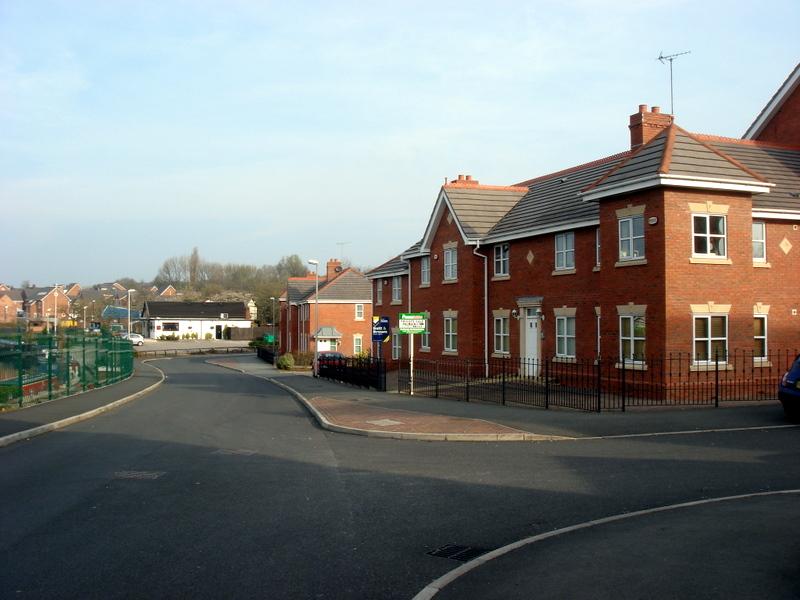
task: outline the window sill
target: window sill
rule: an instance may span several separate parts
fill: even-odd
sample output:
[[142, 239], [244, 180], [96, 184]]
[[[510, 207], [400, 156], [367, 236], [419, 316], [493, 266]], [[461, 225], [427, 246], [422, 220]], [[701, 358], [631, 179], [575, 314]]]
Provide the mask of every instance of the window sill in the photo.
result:
[[511, 357], [509, 352], [493, 352], [491, 355], [492, 358], [503, 358], [507, 359]]
[[576, 357], [572, 356], [555, 356], [552, 360], [553, 363], [575, 363], [577, 362]]
[[600, 265], [595, 265], [592, 270], [594, 272], [599, 272], [601, 270]]
[[753, 267], [758, 268], [771, 268], [771, 264], [768, 262], [764, 262], [754, 261], [753, 263]]
[[628, 362], [626, 361], [623, 366], [623, 363], [616, 363], [614, 368], [628, 370], [640, 371], [644, 371], [648, 370], [647, 364], [643, 362]]
[[555, 276], [562, 275], [572, 275], [576, 273], [576, 269], [574, 268], [570, 268], [568, 269], [557, 269], [553, 271], [552, 271], [551, 275]]
[[363, 317], [355, 317], [354, 321], [361, 322], [365, 320]]
[[430, 353], [430, 348], [428, 347], [420, 347], [419, 350], [419, 352]]
[[505, 281], [510, 280], [510, 275], [506, 274], [507, 275], [494, 275], [491, 279], [491, 281]]
[[430, 283], [422, 283], [417, 287], [422, 288], [428, 288], [430, 287]]
[[615, 263], [615, 267], [627, 267], [632, 266], [647, 265], [648, 263], [647, 258], [639, 258], [635, 259], [628, 259], [620, 260]]
[[[690, 372], [701, 372], [716, 371], [716, 363], [698, 363], [696, 364], [690, 365]], [[730, 364], [721, 362], [719, 365], [719, 370], [730, 371], [734, 370], [734, 366]]]
[[755, 357], [753, 360], [753, 368], [770, 368], [773, 366], [771, 361], [766, 358], [761, 358]]
[[445, 285], [450, 284], [454, 284], [458, 283], [458, 279], [453, 279], [449, 280], [442, 280], [442, 284]]
[[458, 356], [458, 352], [457, 351], [453, 351], [445, 350], [446, 351], [442, 351], [442, 356], [447, 356], [456, 357]]
[[690, 257], [689, 262], [692, 264], [706, 264], [727, 265], [732, 265], [732, 260], [728, 258], [696, 257]]
[[389, 304], [392, 305], [400, 305], [402, 304], [402, 300], [394, 300]]

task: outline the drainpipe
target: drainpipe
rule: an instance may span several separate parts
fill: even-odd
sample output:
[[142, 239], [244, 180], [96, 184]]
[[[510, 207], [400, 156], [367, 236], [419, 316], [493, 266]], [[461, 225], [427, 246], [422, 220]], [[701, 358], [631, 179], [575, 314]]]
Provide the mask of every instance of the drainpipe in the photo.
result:
[[483, 276], [484, 298], [483, 316], [484, 326], [483, 325], [484, 338], [483, 342], [484, 348], [484, 359], [485, 377], [489, 377], [488, 360], [488, 256], [479, 253], [480, 245], [480, 239], [473, 251], [473, 255], [483, 258]]

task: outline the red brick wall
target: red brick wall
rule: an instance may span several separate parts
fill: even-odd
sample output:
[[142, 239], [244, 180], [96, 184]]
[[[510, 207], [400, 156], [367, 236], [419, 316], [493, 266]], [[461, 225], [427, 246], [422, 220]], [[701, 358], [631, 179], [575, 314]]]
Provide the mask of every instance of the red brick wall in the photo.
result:
[[800, 146], [800, 86], [787, 99], [779, 110], [756, 139], [763, 141], [775, 142], [783, 144]]
[[16, 321], [16, 316], [17, 306], [13, 299], [12, 299], [7, 295], [0, 295], [0, 322], [9, 323]]
[[[343, 335], [339, 342], [338, 350], [347, 356], [354, 355], [354, 342], [353, 337], [356, 333], [362, 335], [363, 350], [368, 351], [370, 347], [372, 323], [372, 307], [370, 303], [364, 303], [364, 318], [356, 321], [355, 314], [355, 304], [335, 304], [319, 303], [319, 325], [323, 327], [328, 326], [334, 327]], [[309, 325], [312, 332], [317, 329], [315, 314], [315, 306], [312, 302], [310, 306], [310, 318]], [[310, 341], [310, 351], [313, 351], [313, 341]]]

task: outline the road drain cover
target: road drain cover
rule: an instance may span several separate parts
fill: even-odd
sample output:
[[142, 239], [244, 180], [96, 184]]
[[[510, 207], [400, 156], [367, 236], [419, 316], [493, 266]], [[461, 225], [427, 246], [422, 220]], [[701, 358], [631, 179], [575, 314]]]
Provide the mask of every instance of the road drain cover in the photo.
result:
[[437, 557], [448, 558], [462, 562], [466, 562], [488, 552], [490, 549], [452, 544], [448, 544], [426, 554]]

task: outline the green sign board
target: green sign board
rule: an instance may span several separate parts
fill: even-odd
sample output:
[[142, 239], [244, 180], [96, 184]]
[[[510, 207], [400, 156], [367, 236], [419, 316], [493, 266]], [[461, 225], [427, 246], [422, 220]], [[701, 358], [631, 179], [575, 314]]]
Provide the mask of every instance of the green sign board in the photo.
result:
[[401, 313], [399, 316], [399, 331], [403, 334], [413, 334], [424, 333], [427, 329], [426, 317], [424, 313]]
[[275, 339], [275, 337], [274, 336], [270, 334], [267, 334], [263, 336], [263, 341], [269, 343], [274, 343]]

